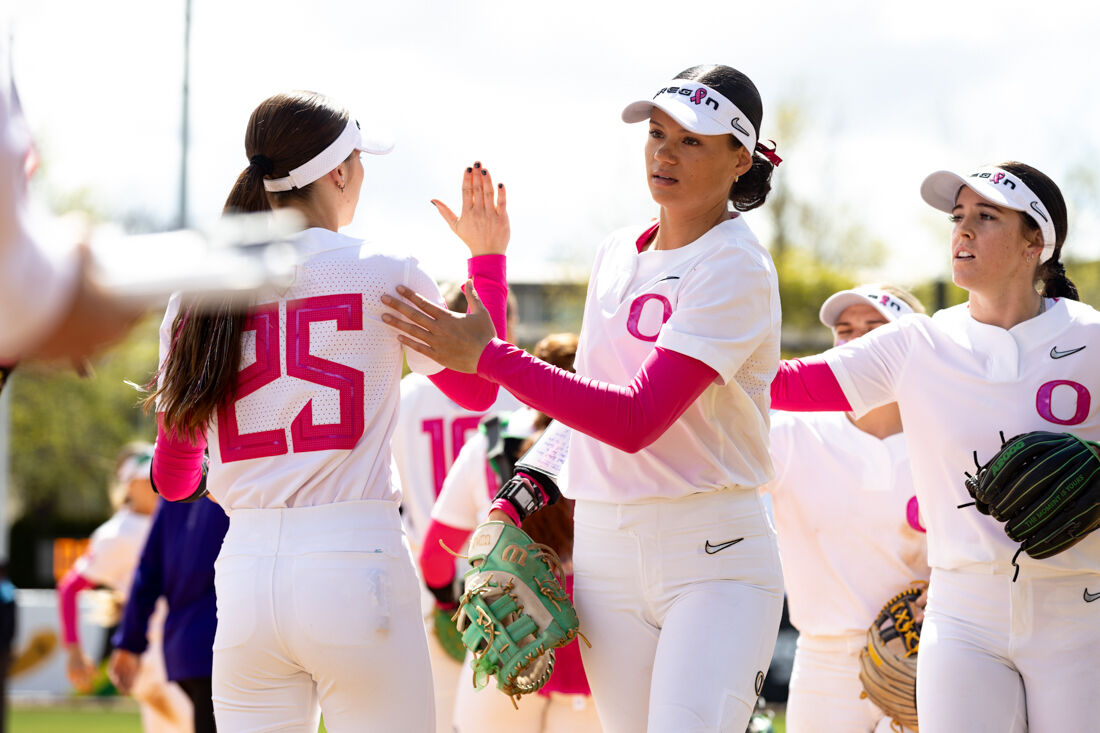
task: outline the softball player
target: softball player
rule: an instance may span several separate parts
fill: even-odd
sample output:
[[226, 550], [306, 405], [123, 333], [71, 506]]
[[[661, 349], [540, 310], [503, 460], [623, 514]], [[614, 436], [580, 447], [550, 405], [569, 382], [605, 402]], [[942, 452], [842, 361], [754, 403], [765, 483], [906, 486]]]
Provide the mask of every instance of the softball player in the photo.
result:
[[[391, 442], [396, 476], [400, 486], [402, 518], [414, 558], [420, 553], [434, 503], [441, 490], [445, 478], [468, 437], [476, 432], [479, 423], [486, 413], [468, 410], [451, 399], [423, 374], [411, 373], [401, 379], [399, 414]], [[435, 598], [422, 586], [421, 607], [424, 618], [435, 693], [437, 733], [451, 733], [455, 692], [462, 666], [443, 649], [434, 633]], [[467, 311], [466, 297], [456, 284], [443, 289], [448, 309], [459, 312]], [[488, 412], [499, 413], [517, 409], [520, 402], [502, 389]], [[515, 312], [510, 295], [506, 314], [510, 335]]]
[[[420, 558], [422, 571], [434, 587], [450, 587], [456, 575], [454, 557], [442, 548], [439, 541], [456, 550], [462, 546], [478, 524], [486, 519], [498, 487], [512, 475], [512, 466], [550, 421], [546, 415], [524, 406], [500, 419], [500, 444], [511, 455], [498, 457], [496, 467], [490, 463], [490, 441], [487, 429], [479, 430], [465, 444], [445, 480], [441, 494], [432, 509], [432, 519]], [[471, 683], [472, 670], [467, 667], [457, 680], [456, 704], [450, 730], [457, 731], [552, 733], [556, 731], [601, 731], [582, 665], [578, 643], [556, 650], [554, 671], [546, 685], [532, 699], [526, 699], [517, 711], [510, 700], [489, 687], [478, 690]], [[572, 523], [571, 512], [562, 506], [530, 517], [523, 527], [535, 541], [551, 546], [558, 554], [566, 574], [567, 586], [571, 586]], [[572, 372], [578, 339], [574, 334], [553, 334], [542, 339], [532, 350], [536, 358]], [[550, 526], [531, 526], [544, 519]]]
[[[659, 207], [659, 221], [616, 231], [600, 246], [592, 270], [574, 375], [541, 363], [513, 346], [492, 338], [484, 315], [459, 321], [406, 289], [399, 291], [417, 306], [391, 301], [407, 321], [390, 317], [406, 334], [402, 342], [452, 367], [476, 372], [501, 384], [526, 403], [575, 428], [562, 481], [568, 497], [575, 500], [575, 604], [591, 648], [581, 650], [601, 722], [608, 732], [745, 730], [774, 647], [782, 606], [782, 580], [775, 538], [757, 489], [774, 476], [768, 446], [768, 388], [779, 362], [780, 312], [775, 269], [741, 214], [765, 202], [776, 155], [757, 143], [763, 109], [757, 89], [745, 75], [726, 66], [699, 66], [688, 70], [623, 111], [624, 122], [649, 122], [644, 164], [651, 195]], [[522, 519], [518, 507], [501, 497], [492, 516]]]
[[[151, 516], [156, 507], [157, 498], [151, 489], [148, 476], [153, 447], [146, 443], [134, 443], [123, 449], [119, 457], [110, 499], [119, 509], [93, 532], [88, 548], [58, 584], [58, 593], [62, 638], [68, 655], [67, 673], [73, 686], [84, 693], [90, 691], [98, 667], [84, 654], [78, 633], [77, 596], [81, 590], [103, 586], [115, 592], [121, 607], [126, 602], [141, 552], [151, 526]], [[142, 670], [132, 686], [133, 696], [140, 704], [143, 729], [150, 733], [190, 732], [192, 725], [191, 704], [181, 690], [167, 681], [162, 649], [164, 608], [160, 606], [151, 623], [148, 648], [141, 656]]]
[[[431, 678], [415, 573], [397, 509], [400, 496], [391, 483], [389, 442], [396, 420], [403, 351], [390, 330], [381, 323], [379, 295], [411, 281], [442, 302], [434, 282], [410, 259], [374, 254], [368, 245], [337, 232], [353, 218], [364, 176], [360, 153], [385, 154], [393, 144], [366, 138], [348, 112], [317, 93], [297, 92], [269, 97], [252, 113], [244, 143], [250, 162], [230, 194], [225, 208], [252, 211], [288, 206], [303, 214], [309, 227], [297, 238], [302, 260], [290, 289], [258, 298], [247, 314], [217, 313], [173, 301], [162, 325], [162, 366], [157, 394], [160, 428], [153, 470], [154, 485], [171, 500], [201, 495], [204, 482], [231, 520], [215, 569], [218, 618], [211, 677], [217, 728], [232, 731], [316, 731], [321, 710], [329, 731], [426, 731], [434, 725]], [[463, 213], [451, 225], [471, 249], [470, 274], [489, 304], [495, 326], [504, 334], [504, 254], [508, 237], [503, 187], [497, 196], [488, 173], [470, 167], [463, 177]], [[468, 409], [485, 410], [496, 400], [497, 386], [474, 376], [449, 372], [411, 352], [408, 362]], [[202, 452], [210, 450], [209, 476], [204, 480]]]
[[[771, 422], [771, 452], [777, 475], [764, 489], [771, 494], [791, 621], [799, 632], [786, 710], [786, 726], [789, 733], [806, 733], [820, 730], [870, 733], [880, 726], [887, 731], [891, 722], [871, 700], [861, 699], [859, 651], [866, 645], [867, 630], [887, 598], [918, 580], [927, 580], [929, 572], [924, 531], [920, 523], [898, 405], [889, 403], [857, 419], [846, 413], [777, 413]], [[834, 346], [849, 342], [904, 315], [925, 311], [919, 301], [907, 292], [890, 286], [864, 285], [829, 296], [820, 309], [820, 320], [834, 332]]]
[[[951, 248], [953, 282], [969, 291], [969, 302], [926, 317], [907, 317], [816, 358], [784, 365], [772, 392], [775, 405], [786, 408], [849, 409], [860, 415], [881, 404], [897, 401], [907, 436], [917, 494], [927, 529], [931, 583], [920, 648], [917, 695], [922, 731], [1057, 731], [1094, 729], [1100, 717], [1096, 660], [1100, 653], [1100, 604], [1090, 601], [1100, 589], [1100, 534], [1093, 534], [1059, 555], [1039, 561], [1020, 555], [997, 521], [961, 505], [969, 501], [962, 472], [974, 469], [974, 452], [985, 461], [1000, 448], [999, 430], [1007, 437], [1034, 430], [1068, 431], [1088, 440], [1100, 439], [1100, 415], [1091, 402], [1100, 380], [1091, 355], [1100, 350], [1100, 314], [1076, 300], [1076, 289], [1066, 277], [1060, 257], [1067, 230], [1066, 204], [1051, 179], [1031, 166], [1010, 162], [961, 175], [942, 171], [927, 176], [921, 194], [931, 206], [950, 213], [953, 224]], [[1019, 579], [1013, 583], [1013, 563], [1019, 563]]]

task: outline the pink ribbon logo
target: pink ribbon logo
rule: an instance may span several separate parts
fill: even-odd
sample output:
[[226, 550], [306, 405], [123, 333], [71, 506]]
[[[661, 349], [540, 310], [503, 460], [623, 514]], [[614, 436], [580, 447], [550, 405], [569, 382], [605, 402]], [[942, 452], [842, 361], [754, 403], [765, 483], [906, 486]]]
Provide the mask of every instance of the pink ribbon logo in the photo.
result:
[[703, 88], [698, 88], [693, 94], [690, 99], [694, 104], [699, 105], [706, 96], [707, 94], [707, 90]]

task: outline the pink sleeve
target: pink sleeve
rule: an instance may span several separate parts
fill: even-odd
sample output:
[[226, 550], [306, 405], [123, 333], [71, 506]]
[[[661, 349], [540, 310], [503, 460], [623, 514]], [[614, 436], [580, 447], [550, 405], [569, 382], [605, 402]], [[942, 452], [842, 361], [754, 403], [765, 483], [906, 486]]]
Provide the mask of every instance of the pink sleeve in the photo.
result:
[[667, 430], [719, 375], [712, 368], [698, 360], [674, 351], [658, 347], [650, 354], [629, 386], [619, 386], [579, 376], [541, 361], [509, 343], [494, 338], [483, 352], [478, 365], [478, 372], [501, 384], [522, 401], [569, 426], [623, 451], [634, 453], [651, 444]]
[[456, 528], [434, 519], [429, 524], [421, 551], [419, 561], [426, 586], [437, 588], [448, 585], [453, 579], [455, 574], [454, 557], [440, 546], [440, 540], [457, 553], [471, 533], [470, 530]]
[[771, 385], [771, 401], [773, 409], [792, 411], [851, 411], [851, 406], [831, 369], [820, 356], [782, 361], [777, 374]]
[[198, 442], [194, 443], [165, 428], [163, 421], [163, 413], [157, 413], [158, 432], [151, 472], [152, 480], [157, 492], [167, 500], [176, 501], [189, 498], [194, 494], [202, 479], [202, 464], [206, 443], [205, 436], [199, 436]]
[[81, 575], [74, 569], [70, 569], [58, 584], [57, 589], [62, 639], [63, 645], [80, 644], [77, 620], [77, 595], [80, 591], [95, 587], [92, 583]]
[[[482, 255], [468, 259], [468, 276], [474, 280], [475, 290], [490, 315], [498, 335], [503, 337], [507, 332], [507, 306], [506, 259], [504, 255]], [[480, 412], [489, 409], [496, 400], [498, 389], [496, 384], [475, 374], [467, 374], [449, 370], [444, 370], [428, 377], [432, 383], [457, 403], [467, 409]]]

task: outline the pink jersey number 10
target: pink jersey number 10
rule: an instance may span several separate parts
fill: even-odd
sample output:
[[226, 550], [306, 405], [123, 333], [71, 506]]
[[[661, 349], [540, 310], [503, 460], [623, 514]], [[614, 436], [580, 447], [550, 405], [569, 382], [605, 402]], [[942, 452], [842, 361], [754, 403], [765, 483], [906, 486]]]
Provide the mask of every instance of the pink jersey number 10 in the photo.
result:
[[443, 418], [424, 419], [421, 424], [421, 430], [428, 435], [431, 444], [433, 481], [436, 497], [441, 493], [444, 480], [454, 459], [466, 441], [468, 431], [476, 430], [484, 415], [476, 414], [455, 418], [451, 423], [451, 449], [448, 455], [446, 435]]
[[[335, 320], [337, 331], [362, 331], [362, 294], [342, 294], [321, 296], [290, 301], [286, 305], [286, 372], [288, 376], [337, 390], [340, 402], [340, 420], [337, 424], [313, 424], [312, 399], [301, 409], [290, 425], [292, 452], [303, 452], [353, 448], [364, 432], [364, 372], [310, 354], [310, 323]], [[282, 376], [278, 304], [270, 304], [254, 309], [246, 321], [244, 331], [255, 331], [255, 361], [239, 373], [236, 399], [240, 400]], [[288, 450], [286, 431], [282, 428], [252, 433], [239, 433], [235, 402], [218, 407], [219, 444], [223, 463], [286, 454]]]

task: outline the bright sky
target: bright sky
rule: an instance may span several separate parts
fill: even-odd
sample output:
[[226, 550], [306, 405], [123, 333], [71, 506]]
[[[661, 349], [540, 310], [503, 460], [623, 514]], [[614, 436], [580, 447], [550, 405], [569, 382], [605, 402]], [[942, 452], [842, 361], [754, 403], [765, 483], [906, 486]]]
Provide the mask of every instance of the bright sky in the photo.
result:
[[[586, 270], [597, 244], [609, 230], [654, 216], [643, 167], [644, 125], [624, 126], [618, 116], [625, 103], [649, 96], [676, 73], [697, 63], [726, 63], [750, 75], [766, 103], [762, 138], [776, 138], [784, 162], [778, 171], [800, 195], [862, 226], [891, 247], [890, 260], [876, 275], [908, 285], [947, 271], [948, 223], [919, 199], [919, 183], [928, 172], [1015, 158], [1038, 166], [1061, 184], [1073, 216], [1067, 254], [1100, 258], [1100, 182], [1091, 174], [1100, 159], [1100, 91], [1093, 51], [1100, 26], [1100, 6], [1064, 0], [1046, 2], [930, 0], [909, 4], [846, 0], [830, 2], [580, 2], [530, 3], [511, 0], [289, 1], [193, 0], [189, 221], [196, 226], [213, 221], [245, 160], [242, 138], [250, 111], [270, 93], [295, 88], [315, 89], [344, 102], [359, 119], [383, 118], [399, 142], [393, 155], [370, 160], [357, 219], [348, 231], [417, 255], [437, 277], [461, 274], [463, 251], [428, 202], [435, 196], [457, 205], [460, 172], [477, 158], [508, 186], [513, 235], [510, 256], [513, 275], [532, 277], [555, 263]], [[14, 68], [26, 111], [45, 160], [42, 185], [54, 194], [86, 188], [97, 206], [118, 216], [137, 210], [164, 226], [175, 220], [178, 198], [184, 0], [33, 0], [12, 10]], [[789, 100], [803, 105], [809, 125], [796, 145], [777, 137], [768, 111]], [[769, 234], [760, 213], [748, 217], [765, 242]]]

